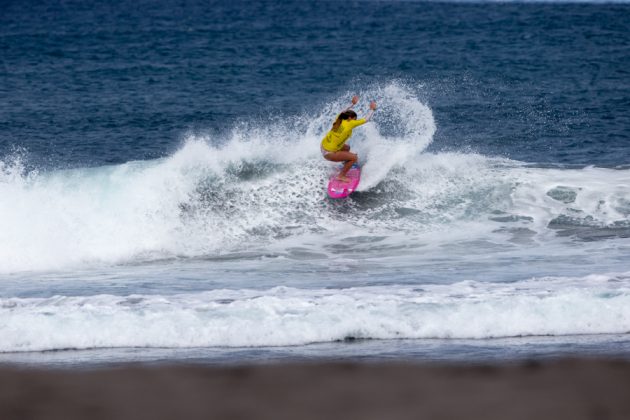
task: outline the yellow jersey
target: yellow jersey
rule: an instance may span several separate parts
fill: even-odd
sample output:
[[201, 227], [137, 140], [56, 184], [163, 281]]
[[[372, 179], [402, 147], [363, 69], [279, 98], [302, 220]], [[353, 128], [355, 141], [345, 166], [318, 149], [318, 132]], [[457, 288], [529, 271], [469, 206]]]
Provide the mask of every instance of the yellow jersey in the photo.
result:
[[331, 129], [322, 140], [321, 147], [327, 151], [331, 152], [335, 152], [340, 150], [348, 139], [352, 134], [352, 129], [366, 123], [366, 119], [359, 119], [357, 120], [343, 120], [337, 129]]

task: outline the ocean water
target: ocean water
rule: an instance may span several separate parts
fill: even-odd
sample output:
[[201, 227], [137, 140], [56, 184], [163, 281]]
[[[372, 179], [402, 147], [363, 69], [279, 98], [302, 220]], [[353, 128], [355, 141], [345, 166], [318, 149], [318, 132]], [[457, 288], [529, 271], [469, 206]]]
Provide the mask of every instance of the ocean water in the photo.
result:
[[[325, 359], [450, 361], [505, 360], [581, 355], [630, 357], [630, 4], [623, 2], [559, 2], [282, 1], [172, 1], [130, 2], [59, 1], [3, 4], [0, 14], [0, 362], [70, 364], [176, 360], [222, 363]], [[354, 93], [361, 97], [358, 114], [365, 113], [370, 99], [380, 104], [372, 121], [356, 129], [350, 143], [363, 165], [360, 189], [346, 200], [328, 200], [324, 186], [335, 165], [320, 158], [319, 141]]]

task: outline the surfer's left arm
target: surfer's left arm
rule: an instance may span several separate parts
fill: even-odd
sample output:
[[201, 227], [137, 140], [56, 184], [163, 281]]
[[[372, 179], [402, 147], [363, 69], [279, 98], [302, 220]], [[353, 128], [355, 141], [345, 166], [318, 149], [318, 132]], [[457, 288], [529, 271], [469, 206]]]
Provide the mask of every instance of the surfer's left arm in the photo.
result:
[[370, 104], [370, 109], [368, 112], [368, 114], [364, 118], [365, 122], [371, 121], [370, 120], [374, 114], [375, 110], [377, 109], [377, 105], [375, 101], [372, 101]]
[[351, 100], [351, 102], [352, 102], [350, 106], [346, 108], [343, 112], [350, 110], [359, 102], [359, 97], [356, 95], [354, 95]]

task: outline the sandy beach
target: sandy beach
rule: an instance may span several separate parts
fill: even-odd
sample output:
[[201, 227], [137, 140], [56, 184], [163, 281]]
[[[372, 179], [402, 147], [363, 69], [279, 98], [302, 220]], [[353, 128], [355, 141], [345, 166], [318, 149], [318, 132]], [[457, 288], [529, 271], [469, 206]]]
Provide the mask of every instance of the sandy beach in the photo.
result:
[[341, 419], [524, 419], [630, 419], [630, 361], [569, 359], [557, 361], [493, 365], [471, 365], [373, 364], [344, 363], [256, 365], [235, 367], [130, 365], [98, 369], [59, 369], [21, 368], [5, 365], [0, 371], [0, 419], [49, 419], [53, 420], [102, 419]]

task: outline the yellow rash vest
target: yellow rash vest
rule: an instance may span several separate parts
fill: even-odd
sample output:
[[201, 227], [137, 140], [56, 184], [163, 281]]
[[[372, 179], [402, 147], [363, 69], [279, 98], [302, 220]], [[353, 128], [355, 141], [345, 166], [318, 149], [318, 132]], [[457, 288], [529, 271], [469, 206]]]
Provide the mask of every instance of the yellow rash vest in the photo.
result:
[[357, 120], [343, 120], [337, 129], [331, 129], [322, 140], [321, 147], [325, 150], [331, 152], [335, 152], [340, 150], [348, 139], [352, 134], [352, 129], [366, 123], [366, 119], [359, 119]]

